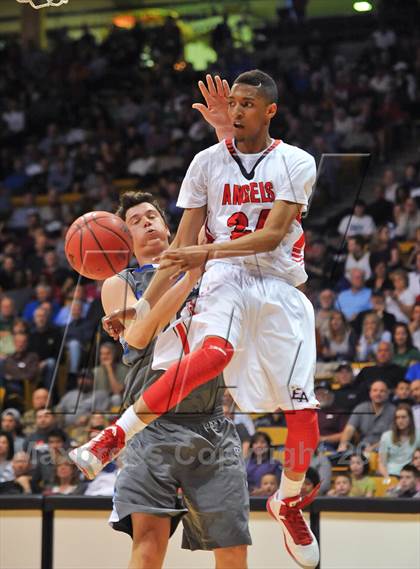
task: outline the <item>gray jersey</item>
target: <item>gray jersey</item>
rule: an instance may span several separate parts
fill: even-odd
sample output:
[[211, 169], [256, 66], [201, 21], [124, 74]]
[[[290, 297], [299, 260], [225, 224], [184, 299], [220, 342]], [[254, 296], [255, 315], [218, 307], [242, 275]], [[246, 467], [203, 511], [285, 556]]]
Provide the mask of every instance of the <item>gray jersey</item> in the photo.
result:
[[[221, 402], [223, 395], [224, 387], [223, 376], [218, 377], [197, 388], [172, 411], [165, 414], [165, 418], [178, 422], [205, 422], [214, 416], [221, 416], [222, 412]], [[153, 383], [162, 375], [163, 371], [151, 369], [155, 341], [151, 342], [144, 350], [139, 350], [129, 346], [126, 342], [122, 341], [124, 351], [123, 362], [131, 368], [125, 378], [124, 405], [131, 405], [145, 389]], [[141, 297], [149, 284], [156, 270], [156, 265], [144, 265], [138, 268], [128, 268], [117, 275], [125, 281], [134, 293], [137, 299]], [[198, 289], [192, 292], [187, 301], [198, 295]]]

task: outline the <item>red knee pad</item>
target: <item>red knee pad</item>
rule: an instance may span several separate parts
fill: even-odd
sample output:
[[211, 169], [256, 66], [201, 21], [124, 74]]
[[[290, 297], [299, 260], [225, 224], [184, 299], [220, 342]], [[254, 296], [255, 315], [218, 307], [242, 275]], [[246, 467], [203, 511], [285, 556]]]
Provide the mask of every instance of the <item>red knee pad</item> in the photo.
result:
[[154, 413], [160, 415], [172, 409], [190, 394], [194, 389], [218, 376], [232, 359], [234, 352], [232, 345], [225, 339], [218, 337], [208, 337], [199, 349], [183, 357], [181, 361], [175, 363], [153, 384], [142, 394], [144, 400], [149, 409]]
[[316, 409], [304, 409], [302, 410], [285, 412], [286, 421], [288, 429], [288, 432], [285, 444], [285, 454], [284, 463], [285, 467], [296, 472], [306, 472], [310, 464], [313, 455], [319, 443], [319, 437], [318, 414]]

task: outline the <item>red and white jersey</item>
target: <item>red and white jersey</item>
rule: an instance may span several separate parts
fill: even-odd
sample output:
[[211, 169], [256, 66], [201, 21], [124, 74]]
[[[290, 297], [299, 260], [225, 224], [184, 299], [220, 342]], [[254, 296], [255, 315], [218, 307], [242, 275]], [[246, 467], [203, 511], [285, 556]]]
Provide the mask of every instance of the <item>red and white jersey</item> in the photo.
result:
[[[276, 200], [283, 200], [302, 205], [305, 212], [316, 176], [316, 168], [314, 159], [311, 155], [299, 148], [276, 140], [260, 154], [244, 154], [238, 151], [232, 140], [225, 140], [197, 154], [190, 165], [182, 184], [177, 204], [180, 208], [194, 208], [206, 205], [208, 210], [206, 226], [208, 238], [216, 242], [221, 242], [237, 238], [263, 227], [268, 214]], [[308, 279], [304, 267], [304, 252], [305, 240], [299, 214], [284, 239], [274, 251], [241, 257], [228, 258], [223, 261], [242, 265], [252, 271], [281, 278], [295, 287]]]

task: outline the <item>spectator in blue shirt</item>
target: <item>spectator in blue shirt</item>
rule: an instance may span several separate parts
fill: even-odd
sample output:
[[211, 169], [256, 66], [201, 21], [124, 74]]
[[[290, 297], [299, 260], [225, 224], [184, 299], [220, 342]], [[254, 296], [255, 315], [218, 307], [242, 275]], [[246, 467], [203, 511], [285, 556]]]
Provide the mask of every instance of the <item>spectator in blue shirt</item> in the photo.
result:
[[50, 286], [40, 284], [36, 287], [35, 291], [36, 295], [36, 299], [32, 301], [25, 305], [24, 309], [22, 314], [24, 319], [29, 322], [33, 322], [33, 317], [36, 309], [42, 305], [45, 301], [51, 302], [52, 312], [51, 316], [53, 319], [58, 312], [60, 308], [59, 304], [55, 300], [51, 300], [52, 290]]
[[364, 273], [361, 269], [353, 268], [350, 273], [350, 289], [343, 291], [339, 294], [336, 303], [336, 308], [344, 313], [348, 321], [352, 320], [361, 312], [365, 310], [370, 310], [372, 307], [370, 299], [372, 290], [366, 287], [365, 286], [365, 277]]

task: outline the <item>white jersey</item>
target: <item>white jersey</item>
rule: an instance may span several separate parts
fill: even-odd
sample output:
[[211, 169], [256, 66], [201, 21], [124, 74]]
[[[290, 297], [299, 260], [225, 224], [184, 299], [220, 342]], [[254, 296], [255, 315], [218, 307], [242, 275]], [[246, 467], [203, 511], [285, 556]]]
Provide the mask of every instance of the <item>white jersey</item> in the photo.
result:
[[[177, 204], [180, 208], [195, 208], [207, 205], [207, 219], [206, 224], [207, 236], [210, 241], [221, 242], [240, 237], [251, 232], [262, 228], [275, 200], [283, 200], [302, 205], [302, 212], [306, 210], [316, 175], [315, 161], [311, 155], [301, 149], [277, 140], [261, 153], [255, 154], [244, 154], [238, 151], [231, 140], [225, 140], [197, 154], [190, 165], [182, 184]], [[306, 281], [307, 277], [304, 267], [304, 251], [305, 241], [299, 213], [291, 225], [288, 233], [274, 251], [242, 257], [232, 257], [223, 261], [242, 265], [248, 269], [263, 274], [279, 277], [295, 287]]]

